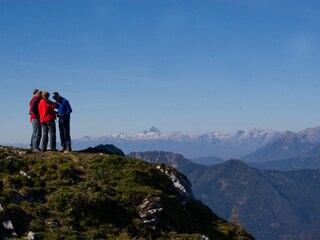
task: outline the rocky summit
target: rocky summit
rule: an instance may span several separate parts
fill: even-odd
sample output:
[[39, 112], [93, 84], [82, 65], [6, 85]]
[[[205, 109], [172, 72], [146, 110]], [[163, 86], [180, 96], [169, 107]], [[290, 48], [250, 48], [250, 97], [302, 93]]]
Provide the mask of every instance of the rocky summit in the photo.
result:
[[137, 240], [142, 239], [202, 239], [210, 240], [239, 239], [249, 240], [254, 238], [242, 228], [220, 218], [206, 206], [195, 199], [191, 189], [191, 185], [187, 178], [175, 169], [166, 165], [157, 163], [152, 164], [136, 159], [123, 156], [99, 153], [87, 153], [73, 152], [68, 154], [56, 152], [34, 153], [29, 150], [0, 146], [0, 239], [111, 239], [120, 240], [133, 239]]

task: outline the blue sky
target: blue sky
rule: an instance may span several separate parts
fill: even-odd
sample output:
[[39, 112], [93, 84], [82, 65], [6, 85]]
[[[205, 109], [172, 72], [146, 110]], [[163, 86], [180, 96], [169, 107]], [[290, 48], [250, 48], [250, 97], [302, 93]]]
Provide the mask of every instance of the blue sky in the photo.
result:
[[133, 0], [76, 1], [68, 0], [0, 0], [0, 71], [1, 87], [0, 102], [1, 106], [0, 143], [29, 142], [31, 130], [28, 113], [28, 105], [34, 87], [51, 92], [57, 91], [69, 100], [74, 110], [71, 121], [71, 134], [73, 138], [107, 135], [122, 131], [130, 135], [154, 125], [164, 132], [179, 131], [186, 133], [202, 133], [214, 131], [231, 132], [238, 129], [265, 128], [296, 131], [320, 125], [320, 1], [306, 0]]

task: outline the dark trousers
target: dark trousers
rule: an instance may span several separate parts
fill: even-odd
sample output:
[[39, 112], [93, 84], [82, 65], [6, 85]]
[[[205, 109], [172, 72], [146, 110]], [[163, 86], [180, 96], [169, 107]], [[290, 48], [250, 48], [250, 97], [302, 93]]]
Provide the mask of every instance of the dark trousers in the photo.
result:
[[70, 117], [66, 117], [64, 116], [59, 118], [59, 129], [61, 145], [63, 147], [71, 147], [70, 127]]
[[[55, 120], [52, 120], [45, 123], [42, 123], [42, 143], [41, 141], [42, 148], [41, 146], [42, 151], [46, 151], [47, 150], [48, 140], [51, 140], [50, 141], [50, 150], [56, 151], [56, 129]], [[49, 135], [49, 139], [48, 139], [48, 135]]]

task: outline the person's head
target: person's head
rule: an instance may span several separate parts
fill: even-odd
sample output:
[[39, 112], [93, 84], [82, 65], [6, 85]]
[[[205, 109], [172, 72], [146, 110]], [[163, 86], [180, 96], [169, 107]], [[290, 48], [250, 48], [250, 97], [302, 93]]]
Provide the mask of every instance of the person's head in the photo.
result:
[[34, 89], [33, 91], [33, 95], [34, 95], [39, 92], [39, 89]]
[[44, 99], [48, 99], [50, 95], [49, 92], [45, 91], [43, 91], [42, 94], [42, 98]]
[[58, 101], [60, 98], [60, 96], [58, 92], [54, 92], [52, 96], [54, 100]]
[[35, 94], [35, 96], [40, 97], [42, 97], [42, 91], [38, 90]]

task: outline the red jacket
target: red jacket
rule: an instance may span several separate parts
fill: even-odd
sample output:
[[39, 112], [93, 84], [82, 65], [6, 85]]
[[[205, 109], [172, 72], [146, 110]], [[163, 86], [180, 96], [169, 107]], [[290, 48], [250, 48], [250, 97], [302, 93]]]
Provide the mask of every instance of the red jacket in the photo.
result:
[[50, 101], [51, 100], [46, 99], [42, 99], [40, 102], [38, 107], [40, 116], [40, 122], [43, 123], [47, 122], [51, 120], [55, 120], [56, 118], [56, 113], [54, 110], [55, 104]]
[[29, 105], [30, 121], [32, 121], [32, 119], [38, 119], [40, 118], [38, 108], [39, 103], [41, 99], [41, 97], [37, 96], [33, 96], [33, 98], [31, 100]]

